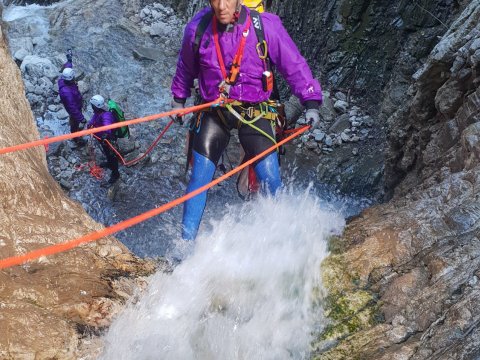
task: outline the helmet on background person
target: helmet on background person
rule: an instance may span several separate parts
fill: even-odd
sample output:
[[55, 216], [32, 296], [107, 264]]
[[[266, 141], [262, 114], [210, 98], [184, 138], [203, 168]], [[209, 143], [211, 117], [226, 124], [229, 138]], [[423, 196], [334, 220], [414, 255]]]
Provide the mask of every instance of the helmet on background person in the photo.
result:
[[75, 77], [75, 71], [71, 68], [65, 68], [62, 72], [62, 78], [67, 81], [72, 81]]
[[104, 111], [106, 107], [105, 104], [105, 99], [100, 95], [94, 95], [90, 100], [90, 104], [95, 107], [100, 109], [104, 109]]

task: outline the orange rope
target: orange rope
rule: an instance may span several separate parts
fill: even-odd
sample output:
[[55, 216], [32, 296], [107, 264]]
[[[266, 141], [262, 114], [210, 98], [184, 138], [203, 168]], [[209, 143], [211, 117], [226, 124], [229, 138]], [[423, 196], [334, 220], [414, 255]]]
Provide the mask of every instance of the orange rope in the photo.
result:
[[102, 168], [96, 164], [95, 160], [94, 147], [89, 144], [88, 149], [89, 147], [89, 152], [91, 160], [89, 161], [85, 164], [81, 164], [75, 167], [76, 172], [77, 171], [81, 171], [86, 167], [88, 166], [90, 174], [97, 179], [100, 180], [103, 178], [104, 172]]
[[[108, 139], [103, 140], [107, 143], [107, 144], [117, 156], [117, 158], [121, 161], [123, 165], [127, 167], [133, 165], [137, 163], [148, 155], [158, 143], [163, 136], [170, 127], [174, 122], [174, 120], [171, 120], [164, 129], [155, 140], [149, 147], [144, 154], [137, 158], [127, 162], [124, 158], [119, 152], [111, 143]], [[102, 139], [95, 135], [93, 135], [98, 141], [102, 141]]]
[[3, 269], [22, 264], [44, 256], [52, 255], [72, 249], [82, 244], [95, 241], [135, 225], [160, 214], [184, 202], [205, 191], [230, 177], [239, 172], [246, 167], [273, 151], [277, 148], [282, 145], [308, 130], [311, 126], [304, 126], [291, 135], [236, 168], [205, 185], [185, 195], [159, 207], [150, 210], [144, 213], [101, 230], [90, 233], [82, 237], [60, 244], [53, 245], [30, 252], [23, 255], [6, 258], [0, 261], [0, 269]]
[[42, 145], [47, 145], [53, 143], [71, 139], [92, 134], [99, 132], [126, 126], [150, 121], [169, 116], [183, 116], [190, 113], [202, 110], [206, 108], [228, 103], [234, 101], [230, 99], [220, 98], [217, 100], [207, 103], [187, 108], [173, 110], [166, 112], [131, 120], [127, 120], [104, 126], [62, 135], [50, 138], [46, 138], [22, 144], [12, 146], [0, 149], [0, 155], [18, 151]]

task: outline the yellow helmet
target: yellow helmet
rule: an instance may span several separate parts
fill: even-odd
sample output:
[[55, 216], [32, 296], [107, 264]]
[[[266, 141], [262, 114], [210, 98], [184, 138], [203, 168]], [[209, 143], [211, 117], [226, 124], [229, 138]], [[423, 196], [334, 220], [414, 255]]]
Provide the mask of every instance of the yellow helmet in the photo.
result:
[[263, 0], [243, 0], [243, 5], [244, 5], [253, 10], [255, 10], [260, 13], [264, 12]]

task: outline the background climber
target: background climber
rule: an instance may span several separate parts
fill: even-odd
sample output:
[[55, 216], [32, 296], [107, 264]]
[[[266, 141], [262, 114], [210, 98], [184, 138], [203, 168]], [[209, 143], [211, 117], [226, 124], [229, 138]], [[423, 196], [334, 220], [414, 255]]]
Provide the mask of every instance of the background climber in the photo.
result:
[[[113, 130], [107, 130], [96, 133], [96, 137], [99, 142], [106, 157], [107, 161], [100, 164], [101, 167], [105, 167], [111, 169], [111, 175], [106, 185], [113, 185], [120, 177], [118, 160], [115, 153], [109, 144], [114, 145], [116, 140], [115, 131]], [[101, 95], [95, 95], [90, 99], [90, 103], [94, 112], [93, 116], [90, 120], [87, 125], [88, 128], [110, 125], [117, 122], [113, 113], [108, 110], [105, 100]]]
[[[62, 103], [69, 116], [70, 131], [73, 133], [83, 129], [86, 122], [82, 112], [83, 100], [77, 84], [75, 80], [75, 71], [72, 64], [72, 55], [71, 50], [67, 52], [67, 61], [63, 67], [62, 73], [58, 81], [59, 95]], [[78, 145], [82, 146], [86, 144], [85, 140], [79, 137], [72, 140]]]

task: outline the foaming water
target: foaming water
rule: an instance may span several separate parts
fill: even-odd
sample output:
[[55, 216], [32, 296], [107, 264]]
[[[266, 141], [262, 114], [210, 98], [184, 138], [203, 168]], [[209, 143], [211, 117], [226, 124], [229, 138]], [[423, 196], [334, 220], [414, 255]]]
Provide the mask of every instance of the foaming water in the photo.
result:
[[260, 198], [246, 204], [229, 207], [223, 219], [212, 223], [212, 231], [198, 237], [195, 249], [171, 274], [157, 273], [151, 278], [149, 289], [113, 323], [106, 337], [106, 347], [101, 359], [302, 359], [308, 356], [310, 342], [322, 321], [322, 311], [317, 298], [321, 293], [320, 264], [327, 254], [327, 237], [341, 231], [344, 225], [343, 217], [330, 210], [321, 208], [319, 200], [307, 193], [302, 195], [282, 194], [274, 198]]

